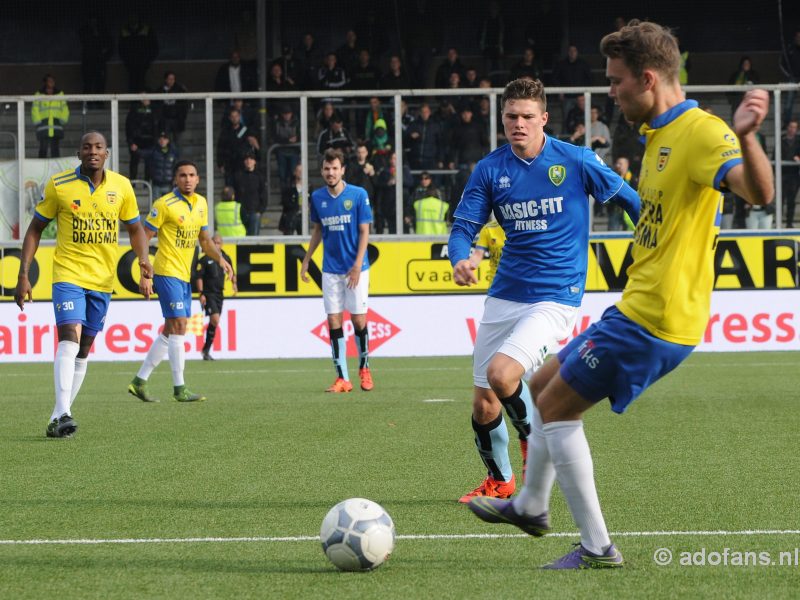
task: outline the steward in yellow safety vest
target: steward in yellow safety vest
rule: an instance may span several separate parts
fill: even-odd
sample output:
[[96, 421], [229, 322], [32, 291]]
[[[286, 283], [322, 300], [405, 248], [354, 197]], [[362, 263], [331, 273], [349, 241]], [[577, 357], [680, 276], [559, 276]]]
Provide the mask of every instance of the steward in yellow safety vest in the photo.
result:
[[34, 95], [48, 97], [44, 99], [32, 102], [31, 118], [36, 128], [36, 136], [39, 143], [39, 158], [46, 158], [50, 148], [50, 157], [60, 157], [59, 142], [64, 136], [64, 128], [69, 118], [69, 109], [66, 101], [57, 98], [54, 96], [63, 96], [63, 92], [55, 88], [55, 79], [49, 74], [43, 78], [43, 87]]
[[222, 193], [222, 197], [215, 207], [215, 226], [219, 235], [226, 237], [246, 237], [246, 229], [241, 219], [241, 204], [235, 201], [234, 189], [229, 186], [224, 186]]
[[448, 233], [446, 218], [449, 207], [448, 203], [434, 195], [430, 195], [417, 200], [413, 204], [416, 222], [415, 233], [422, 235], [439, 235]]

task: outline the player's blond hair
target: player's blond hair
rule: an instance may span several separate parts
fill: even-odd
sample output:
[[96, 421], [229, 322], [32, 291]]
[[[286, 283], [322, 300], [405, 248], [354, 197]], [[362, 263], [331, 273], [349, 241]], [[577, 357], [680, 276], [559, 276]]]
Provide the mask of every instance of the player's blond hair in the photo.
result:
[[513, 100], [532, 100], [540, 103], [543, 112], [547, 111], [547, 104], [544, 86], [540, 80], [532, 80], [528, 78], [519, 78], [508, 83], [505, 88], [501, 98], [501, 106], [504, 111], [507, 101]]
[[634, 19], [622, 28], [603, 37], [600, 43], [600, 51], [606, 58], [621, 59], [635, 77], [640, 77], [645, 69], [651, 69], [657, 71], [669, 81], [678, 81], [681, 58], [677, 40], [668, 28], [662, 26], [652, 22], [644, 22]]

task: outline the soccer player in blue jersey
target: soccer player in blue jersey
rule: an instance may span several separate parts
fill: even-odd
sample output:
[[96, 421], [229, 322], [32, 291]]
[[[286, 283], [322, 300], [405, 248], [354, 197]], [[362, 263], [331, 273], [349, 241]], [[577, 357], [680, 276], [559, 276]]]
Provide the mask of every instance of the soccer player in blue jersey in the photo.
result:
[[[508, 83], [502, 97], [504, 131], [509, 142], [481, 160], [469, 179], [457, 209], [449, 243], [449, 254], [454, 270], [454, 281], [459, 285], [476, 284], [475, 265], [469, 259], [471, 240], [492, 214], [505, 231], [506, 240], [497, 272], [491, 284], [475, 343], [473, 372], [474, 384], [472, 422], [476, 445], [489, 475], [475, 490], [459, 499], [465, 503], [476, 497], [508, 498], [516, 486], [508, 455], [508, 431], [502, 415], [503, 406], [517, 432], [525, 455], [532, 423], [536, 431], [540, 418], [521, 379], [527, 372], [537, 370], [557, 341], [570, 336], [584, 291], [588, 257], [590, 195], [603, 204], [613, 200], [637, 220], [640, 202], [636, 193], [590, 149], [557, 140], [543, 133], [548, 120], [544, 87], [539, 80], [519, 79]], [[528, 465], [528, 469], [540, 469], [540, 464]]]
[[733, 116], [733, 131], [724, 121], [698, 108], [696, 101], [686, 100], [679, 82], [680, 53], [674, 35], [655, 23], [633, 21], [602, 39], [600, 48], [606, 59], [611, 94], [628, 120], [644, 123], [640, 131], [646, 139], [639, 188], [642, 201], [641, 214], [634, 233], [633, 260], [621, 301], [607, 310], [601, 319], [572, 341], [534, 375], [530, 386], [543, 424], [530, 437], [540, 441], [531, 445], [525, 489], [512, 501], [484, 498], [473, 500], [469, 507], [484, 521], [513, 524], [533, 536], [544, 535], [549, 530], [549, 497], [555, 475], [580, 533], [580, 544], [572, 551], [544, 567], [554, 569], [622, 567], [623, 557], [611, 542], [599, 504], [589, 446], [583, 430], [582, 414], [607, 397], [614, 412], [620, 413], [649, 386], [679, 365], [702, 339], [710, 313], [710, 298], [714, 280], [714, 258], [722, 211], [722, 190], [730, 190], [754, 204], [768, 204], [775, 193], [771, 167], [756, 135], [768, 112], [769, 96], [764, 90], [749, 90]]
[[59, 340], [54, 361], [55, 403], [46, 431], [47, 437], [62, 438], [71, 437], [79, 426], [72, 417], [71, 406], [79, 391], [86, 375], [89, 353], [96, 336], [103, 328], [111, 296], [118, 255], [118, 221], [122, 220], [126, 227], [141, 270], [140, 290], [148, 299], [152, 289], [148, 242], [142, 227], [135, 195], [128, 178], [104, 168], [108, 153], [107, 142], [102, 134], [94, 131], [83, 135], [78, 153], [81, 163], [79, 167], [56, 174], [47, 183], [42, 200], [37, 206], [23, 241], [15, 301], [23, 311], [25, 301], [32, 301], [32, 289], [28, 274], [43, 231], [54, 218], [58, 224], [53, 269], [52, 297]]
[[323, 154], [322, 176], [327, 186], [314, 191], [311, 196], [310, 213], [313, 228], [308, 248], [302, 263], [301, 274], [302, 281], [309, 282], [308, 272], [310, 260], [320, 243], [324, 241], [323, 252], [322, 281], [323, 299], [328, 322], [336, 380], [326, 391], [335, 393], [350, 392], [353, 387], [349, 379], [346, 357], [346, 345], [343, 329], [343, 310], [350, 311], [359, 353], [359, 376], [362, 391], [370, 391], [374, 386], [368, 360], [368, 331], [366, 317], [368, 306], [369, 268], [367, 249], [372, 212], [367, 192], [363, 188], [344, 182], [344, 158], [341, 151], [330, 149]]

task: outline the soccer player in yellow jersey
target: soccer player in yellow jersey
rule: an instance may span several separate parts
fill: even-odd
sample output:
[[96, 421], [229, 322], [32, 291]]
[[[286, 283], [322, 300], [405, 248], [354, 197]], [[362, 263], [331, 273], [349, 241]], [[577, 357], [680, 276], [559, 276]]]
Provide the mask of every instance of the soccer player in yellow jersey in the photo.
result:
[[629, 279], [621, 300], [535, 374], [530, 386], [543, 422], [541, 431], [531, 431], [528, 475], [522, 493], [512, 501], [480, 498], [469, 506], [484, 521], [512, 524], [533, 535], [542, 535], [549, 530], [548, 512], [550, 491], [556, 477], [580, 533], [581, 543], [571, 552], [545, 567], [555, 569], [623, 566], [622, 556], [609, 539], [595, 487], [592, 460], [582, 423], [582, 414], [607, 397], [614, 412], [620, 413], [650, 385], [679, 365], [700, 341], [708, 321], [714, 277], [714, 256], [722, 209], [722, 190], [730, 190], [752, 204], [763, 205], [773, 200], [774, 188], [771, 165], [755, 135], [768, 113], [769, 99], [766, 90], [749, 90], [734, 115], [732, 130], [720, 119], [698, 108], [697, 102], [686, 100], [678, 79], [680, 55], [674, 35], [655, 23], [634, 21], [602, 39], [600, 48], [606, 59], [611, 94], [628, 120], [643, 123], [641, 130], [646, 139], [640, 179], [641, 213], [634, 233], [633, 262], [628, 271]]
[[58, 224], [54, 259], [52, 296], [59, 342], [54, 361], [55, 405], [45, 433], [48, 437], [63, 438], [73, 436], [79, 424], [72, 418], [71, 406], [79, 391], [86, 375], [89, 352], [97, 334], [102, 331], [111, 295], [117, 258], [119, 219], [126, 224], [132, 246], [138, 257], [141, 273], [140, 290], [148, 299], [152, 288], [152, 267], [149, 261], [148, 241], [141, 224], [135, 195], [130, 182], [126, 177], [103, 168], [109, 152], [104, 135], [97, 132], [83, 134], [78, 155], [81, 163], [78, 168], [62, 172], [52, 177], [46, 185], [42, 201], [37, 205], [23, 242], [15, 301], [23, 311], [25, 301], [32, 301], [32, 287], [27, 275], [45, 228], [54, 218]]
[[156, 200], [145, 222], [145, 230], [148, 240], [158, 234], [159, 245], [154, 261], [154, 284], [165, 320], [163, 333], [155, 339], [137, 375], [128, 387], [128, 392], [145, 402], [158, 402], [157, 398], [151, 396], [147, 388], [147, 380], [158, 364], [168, 355], [173, 379], [173, 399], [182, 402], [203, 401], [205, 397], [187, 390], [184, 381], [185, 349], [184, 344], [188, 318], [191, 314], [191, 267], [196, 244], [198, 240], [205, 254], [219, 263], [229, 280], [233, 274], [232, 267], [220, 254], [208, 230], [208, 208], [206, 199], [195, 192], [199, 182], [198, 169], [192, 161], [182, 160], [175, 164], [175, 189]]
[[473, 251], [470, 256], [470, 262], [477, 268], [485, 257], [487, 251], [489, 255], [489, 271], [486, 279], [491, 282], [497, 270], [506, 238], [505, 232], [498, 222], [493, 219], [482, 228], [478, 235]]

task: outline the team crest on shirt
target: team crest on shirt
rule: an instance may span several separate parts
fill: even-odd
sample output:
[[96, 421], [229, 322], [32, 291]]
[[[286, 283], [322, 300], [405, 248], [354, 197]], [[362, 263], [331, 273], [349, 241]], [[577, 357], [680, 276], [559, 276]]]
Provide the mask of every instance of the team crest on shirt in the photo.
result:
[[185, 215], [181, 215], [178, 219], [178, 223], [181, 224], [183, 224], [185, 220]]
[[74, 211], [78, 210], [80, 208], [81, 204], [81, 203], [80, 199], [77, 199], [73, 200], [70, 206], [70, 208]]
[[566, 176], [566, 168], [562, 165], [552, 165], [548, 171], [548, 175], [552, 183], [557, 186], [561, 184], [565, 180]]
[[511, 180], [509, 176], [505, 175], [502, 175], [498, 180], [498, 188], [501, 189], [506, 189], [511, 187]]
[[150, 212], [150, 217], [154, 218], [158, 216], [158, 212], [157, 208], [154, 207]]
[[353, 204], [352, 200], [348, 199], [347, 199], [343, 201], [343, 205], [344, 209], [350, 211], [353, 205]]
[[115, 205], [117, 202], [117, 196], [116, 192], [110, 191], [106, 193], [106, 200], [109, 205]]
[[657, 164], [657, 169], [659, 172], [663, 171], [666, 167], [671, 153], [671, 148], [665, 147], [660, 147], [659, 152]]

